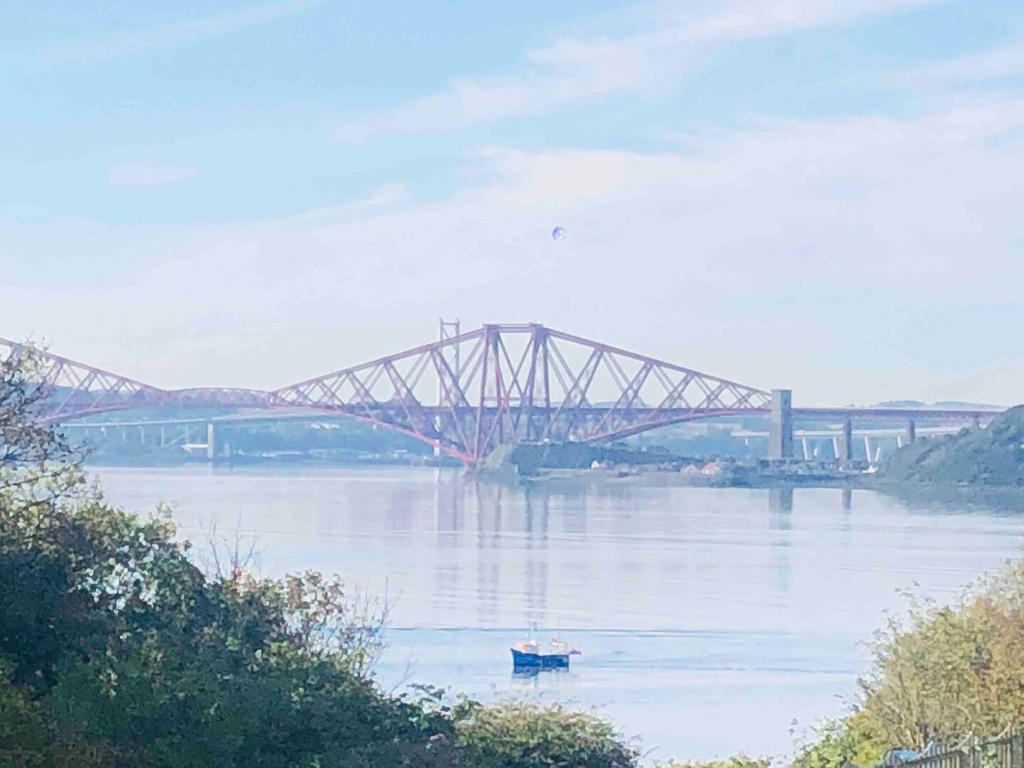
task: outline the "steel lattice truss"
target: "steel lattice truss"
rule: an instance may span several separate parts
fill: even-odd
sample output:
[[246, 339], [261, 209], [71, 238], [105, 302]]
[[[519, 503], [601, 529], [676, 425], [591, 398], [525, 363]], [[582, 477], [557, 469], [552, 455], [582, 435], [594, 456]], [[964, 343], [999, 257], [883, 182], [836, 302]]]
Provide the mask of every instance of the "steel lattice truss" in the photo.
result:
[[[48, 352], [34, 350], [44, 364], [40, 383], [51, 390], [48, 407], [42, 416], [45, 421], [54, 422], [112, 411], [174, 405], [188, 405], [246, 407], [269, 407], [273, 397], [268, 393], [255, 390], [222, 388], [204, 388], [165, 390]], [[22, 344], [0, 337], [0, 356], [22, 353], [27, 348]]]
[[[189, 404], [271, 408], [306, 408], [323, 412], [340, 413], [407, 433], [469, 463], [478, 463], [500, 444], [541, 441], [606, 441], [695, 418], [765, 411], [769, 400], [768, 392], [534, 324], [485, 325], [476, 330], [268, 392], [236, 389], [163, 390], [53, 355], [44, 355], [50, 364], [45, 381], [55, 389], [49, 421], [118, 409]], [[16, 350], [20, 345], [0, 339], [0, 344]]]

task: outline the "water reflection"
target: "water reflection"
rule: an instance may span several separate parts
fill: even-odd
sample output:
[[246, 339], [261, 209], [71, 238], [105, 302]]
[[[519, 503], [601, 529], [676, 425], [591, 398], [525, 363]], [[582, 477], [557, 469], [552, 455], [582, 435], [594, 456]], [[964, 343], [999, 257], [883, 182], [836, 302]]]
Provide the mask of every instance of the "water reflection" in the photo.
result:
[[542, 684], [546, 687], [553, 686], [558, 687], [560, 683], [564, 684], [575, 680], [571, 670], [562, 668], [517, 667], [510, 674], [510, 681], [515, 687], [539, 690]]
[[784, 514], [792, 513], [795, 487], [791, 486], [782, 486], [767, 489], [769, 505], [769, 508], [773, 515], [773, 519], [780, 521], [780, 524], [784, 526], [786, 518], [781, 516]]
[[[536, 538], [543, 540], [547, 538], [550, 495], [543, 492], [539, 493], [533, 488], [526, 490], [524, 495], [526, 526], [526, 531], [531, 541]], [[581, 533], [585, 532], [585, 523], [574, 532]], [[581, 519], [585, 520], [585, 516], [580, 515]]]
[[436, 512], [436, 529], [435, 546], [442, 555], [438, 560], [434, 577], [435, 586], [431, 601], [435, 611], [443, 611], [445, 601], [457, 591], [461, 575], [461, 550], [459, 535], [464, 528], [464, 507], [460, 498], [460, 478], [454, 473], [438, 473], [434, 487], [434, 505]]
[[[433, 558], [424, 558], [415, 571], [433, 562], [430, 623], [453, 621], [472, 605], [475, 626], [576, 626], [598, 621], [597, 616], [643, 616], [644, 624], [679, 626], [697, 620], [714, 625], [729, 620], [730, 584], [738, 575], [750, 582], [743, 605], [790, 607], [795, 560], [807, 556], [795, 549], [797, 499], [805, 496], [814, 508], [852, 509], [852, 489], [795, 489], [791, 487], [737, 490], [615, 485], [547, 487], [537, 483], [524, 488], [481, 482], [448, 470], [433, 472]], [[766, 524], [760, 531], [756, 522], [733, 503], [739, 496], [750, 502], [760, 497]], [[399, 520], [402, 535], [416, 534], [417, 516], [393, 511], [388, 520], [389, 529]], [[838, 529], [845, 546], [851, 527], [851, 518], [844, 517]], [[409, 507], [416, 507], [408, 497], [395, 496]], [[718, 502], [726, 502], [727, 509], [713, 511]], [[737, 553], [722, 557], [727, 545]], [[689, 606], [684, 618], [677, 606]], [[756, 579], [760, 570], [768, 580]]]
[[504, 487], [475, 483], [477, 530], [477, 547], [479, 551], [477, 559], [476, 601], [477, 611], [477, 620], [480, 626], [490, 626], [497, 622], [498, 601], [501, 594], [501, 562], [497, 552], [501, 543]]

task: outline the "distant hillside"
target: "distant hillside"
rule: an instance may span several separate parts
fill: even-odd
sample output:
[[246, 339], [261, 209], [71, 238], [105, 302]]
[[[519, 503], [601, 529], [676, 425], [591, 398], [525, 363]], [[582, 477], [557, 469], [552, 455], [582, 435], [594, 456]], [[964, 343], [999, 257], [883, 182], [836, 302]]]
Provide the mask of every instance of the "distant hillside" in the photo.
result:
[[996, 485], [1024, 485], [1024, 405], [1015, 407], [994, 419], [987, 429], [965, 429], [956, 435], [940, 438], [919, 440], [898, 450], [887, 463], [885, 474], [888, 479], [912, 481], [969, 483]]

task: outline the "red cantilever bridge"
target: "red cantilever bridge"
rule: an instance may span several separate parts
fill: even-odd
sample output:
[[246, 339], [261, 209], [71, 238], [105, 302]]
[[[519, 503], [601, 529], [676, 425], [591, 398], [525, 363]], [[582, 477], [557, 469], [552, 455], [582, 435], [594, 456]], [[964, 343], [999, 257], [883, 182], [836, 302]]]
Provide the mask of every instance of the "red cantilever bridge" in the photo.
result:
[[[477, 464], [500, 444], [549, 440], [588, 442], [609, 441], [667, 425], [709, 417], [770, 413], [773, 393], [532, 323], [528, 324], [494, 324], [269, 391], [237, 388], [164, 389], [47, 352], [40, 352], [44, 363], [41, 383], [52, 390], [40, 417], [54, 423], [106, 412], [192, 405], [287, 411], [302, 410], [348, 416], [404, 432], [470, 464]], [[792, 415], [850, 419], [853, 415], [974, 419], [992, 412], [953, 409], [792, 409]], [[16, 355], [25, 346], [0, 337], [0, 349]], [[792, 440], [786, 399], [786, 426]]]

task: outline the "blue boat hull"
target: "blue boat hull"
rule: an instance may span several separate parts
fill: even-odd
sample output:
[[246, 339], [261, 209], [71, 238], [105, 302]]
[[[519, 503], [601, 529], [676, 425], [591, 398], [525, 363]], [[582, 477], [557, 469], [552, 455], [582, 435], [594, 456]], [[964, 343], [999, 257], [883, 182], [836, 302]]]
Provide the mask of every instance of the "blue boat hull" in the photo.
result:
[[569, 654], [547, 654], [531, 653], [519, 651], [513, 648], [511, 651], [513, 659], [513, 664], [515, 668], [520, 669], [537, 668], [535, 669], [550, 668], [556, 668], [567, 669], [569, 666]]

